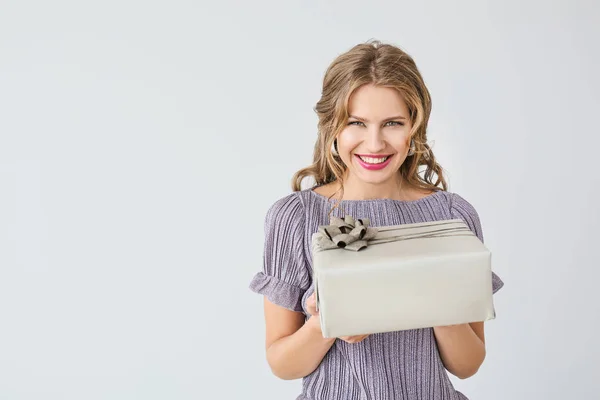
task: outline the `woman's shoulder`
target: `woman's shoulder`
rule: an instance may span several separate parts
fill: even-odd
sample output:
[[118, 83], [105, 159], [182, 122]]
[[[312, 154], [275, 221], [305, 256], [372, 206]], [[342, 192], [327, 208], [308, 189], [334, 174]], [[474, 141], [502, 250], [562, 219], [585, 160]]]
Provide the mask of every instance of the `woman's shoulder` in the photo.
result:
[[479, 215], [473, 203], [461, 194], [447, 190], [439, 189], [430, 193], [422, 192], [415, 195], [415, 199], [425, 201], [434, 206], [440, 206], [445, 209], [445, 213], [449, 214], [450, 218], [462, 219], [466, 221], [469, 225], [476, 226], [480, 225]]
[[477, 236], [483, 241], [483, 236], [480, 217], [477, 210], [470, 200], [455, 192], [446, 192], [446, 196], [448, 200], [448, 205], [451, 218], [462, 219]]
[[459, 214], [472, 216], [477, 217], [478, 213], [473, 203], [461, 194], [454, 192], [447, 191], [445, 196], [448, 202], [450, 210], [453, 215]]
[[304, 207], [304, 202], [302, 198], [302, 191], [296, 191], [278, 198], [270, 204], [266, 212], [265, 221], [266, 224], [298, 224], [302, 222], [305, 214]]

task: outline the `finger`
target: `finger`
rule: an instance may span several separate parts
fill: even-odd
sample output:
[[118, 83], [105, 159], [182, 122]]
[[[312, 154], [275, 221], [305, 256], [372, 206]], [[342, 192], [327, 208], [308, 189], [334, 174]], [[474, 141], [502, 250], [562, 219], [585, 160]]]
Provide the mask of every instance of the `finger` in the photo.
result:
[[312, 308], [316, 309], [316, 297], [314, 292], [309, 296], [308, 300], [310, 301], [311, 307], [314, 307]]
[[362, 341], [367, 337], [370, 335], [356, 335], [354, 336], [348, 336], [340, 337], [340, 339], [348, 343], [352, 344], [357, 343]]
[[317, 315], [318, 313], [316, 309], [316, 303], [314, 298], [312, 295], [308, 298], [307, 299], [306, 303], [307, 311], [312, 315]]

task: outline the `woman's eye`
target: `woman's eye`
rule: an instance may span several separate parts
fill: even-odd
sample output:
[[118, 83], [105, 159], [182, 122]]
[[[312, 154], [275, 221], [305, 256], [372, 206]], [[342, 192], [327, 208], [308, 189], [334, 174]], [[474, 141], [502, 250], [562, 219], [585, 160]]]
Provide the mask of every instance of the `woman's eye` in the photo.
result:
[[386, 125], [391, 124], [390, 126], [403, 126], [404, 124], [404, 123], [397, 121], [388, 121], [386, 124]]
[[[403, 122], [395, 121], [389, 121], [383, 126], [404, 126], [404, 124]], [[351, 121], [347, 124], [349, 125], [362, 126], [364, 126], [364, 123], [361, 121]]]

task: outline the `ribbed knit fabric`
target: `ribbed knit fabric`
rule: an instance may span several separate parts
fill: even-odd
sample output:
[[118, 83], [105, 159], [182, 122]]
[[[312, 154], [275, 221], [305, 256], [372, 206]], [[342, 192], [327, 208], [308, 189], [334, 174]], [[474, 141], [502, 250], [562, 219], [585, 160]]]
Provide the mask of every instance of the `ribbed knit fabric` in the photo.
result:
[[[429, 328], [369, 335], [364, 341], [352, 344], [337, 339], [314, 373], [303, 378], [302, 392], [295, 400], [467, 400], [463, 394], [455, 390], [441, 361], [433, 330]], [[312, 278], [312, 259], [310, 249], [311, 235], [318, 230], [318, 226], [329, 224], [328, 214], [335, 202], [309, 189], [286, 195], [270, 207], [265, 219], [265, 241], [263, 270], [255, 275], [250, 284], [250, 289], [257, 293], [265, 295], [270, 301], [283, 307], [306, 314], [305, 301], [313, 293]], [[372, 226], [396, 225], [456, 218], [462, 218], [482, 242], [483, 236], [478, 214], [472, 205], [457, 194], [444, 191], [439, 191], [421, 199], [409, 201], [384, 199], [343, 201], [333, 214], [341, 217], [344, 213], [370, 219]], [[493, 293], [497, 292], [503, 285], [502, 280], [493, 272], [492, 277]]]

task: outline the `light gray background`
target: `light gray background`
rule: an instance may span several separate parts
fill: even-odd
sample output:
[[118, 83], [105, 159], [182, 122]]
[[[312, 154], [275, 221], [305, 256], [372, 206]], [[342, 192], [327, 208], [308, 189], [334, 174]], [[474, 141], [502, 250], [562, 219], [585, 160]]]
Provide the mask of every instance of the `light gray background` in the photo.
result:
[[416, 59], [435, 102], [429, 132], [436, 156], [449, 173], [450, 189], [471, 201], [481, 216], [486, 242], [494, 254], [494, 268], [507, 285], [496, 297], [498, 319], [487, 324], [488, 357], [477, 376], [455, 384], [472, 399], [596, 399], [600, 391], [598, 329], [599, 324], [598, 199], [600, 18], [598, 4], [592, 1], [332, 2], [302, 1], [136, 2], [132, 1], [58, 2], [1, 1], [0, 12], [0, 400], [63, 399], [294, 399], [301, 381], [281, 381], [271, 375], [265, 360], [262, 300], [246, 288], [251, 278], [261, 268], [264, 213], [272, 202], [288, 193], [291, 174], [311, 161], [317, 121], [312, 109], [319, 97], [322, 75], [333, 58], [357, 43], [374, 38], [400, 45]]

